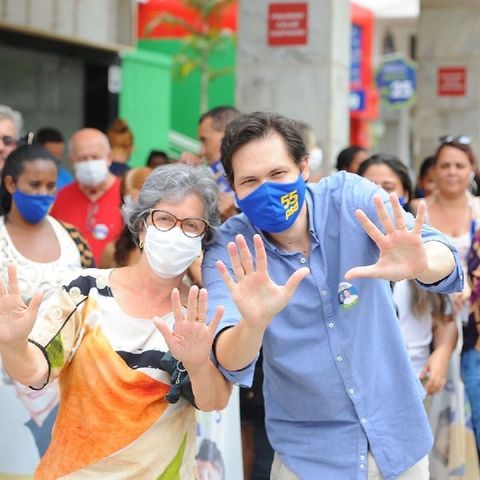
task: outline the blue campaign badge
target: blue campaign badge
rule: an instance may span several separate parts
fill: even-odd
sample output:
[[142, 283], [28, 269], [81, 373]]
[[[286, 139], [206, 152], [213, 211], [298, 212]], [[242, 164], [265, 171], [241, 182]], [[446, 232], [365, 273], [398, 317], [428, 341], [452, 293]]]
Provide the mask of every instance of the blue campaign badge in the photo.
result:
[[359, 296], [357, 291], [353, 285], [347, 282], [340, 282], [338, 288], [338, 299], [341, 309], [349, 309], [356, 305], [359, 300]]
[[97, 224], [93, 227], [92, 231], [92, 235], [95, 239], [99, 240], [103, 240], [107, 238], [109, 233], [109, 229], [107, 225], [103, 224]]

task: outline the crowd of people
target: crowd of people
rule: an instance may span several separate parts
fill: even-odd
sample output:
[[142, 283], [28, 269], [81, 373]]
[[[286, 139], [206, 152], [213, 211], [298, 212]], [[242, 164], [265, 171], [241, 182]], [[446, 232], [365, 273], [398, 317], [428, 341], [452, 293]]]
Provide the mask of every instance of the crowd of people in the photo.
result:
[[[242, 113], [231, 107], [216, 107], [199, 118], [200, 153], [184, 153], [174, 162], [163, 152], [153, 150], [142, 168], [128, 166], [135, 139], [126, 122], [118, 118], [107, 132], [82, 127], [68, 141], [69, 169], [60, 166], [66, 141], [57, 129], [44, 128], [25, 141], [21, 113], [0, 105], [0, 371], [0, 427], [0, 478], [67, 478], [228, 479], [228, 465], [209, 463], [205, 444], [196, 449], [195, 410], [221, 410], [228, 404], [233, 385], [240, 385], [245, 477], [252, 480], [368, 479], [435, 480], [480, 478], [480, 339], [480, 206], [476, 191], [476, 161], [468, 136], [445, 136], [421, 167], [415, 187], [409, 169], [396, 157], [352, 145], [338, 154], [337, 173], [321, 178], [322, 154], [309, 126], [276, 113]], [[14, 421], [24, 415], [23, 429]]]

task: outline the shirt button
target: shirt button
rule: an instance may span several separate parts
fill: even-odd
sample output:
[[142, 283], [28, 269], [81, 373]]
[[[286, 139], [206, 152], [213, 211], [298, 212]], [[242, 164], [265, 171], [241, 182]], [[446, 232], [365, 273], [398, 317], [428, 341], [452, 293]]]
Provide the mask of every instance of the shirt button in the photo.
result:
[[349, 389], [349, 394], [352, 395], [355, 393], [355, 390], [352, 388]]
[[343, 361], [343, 357], [339, 355], [339, 356], [336, 357], [336, 359], [338, 362], [342, 362]]
[[334, 324], [335, 323], [331, 322], [329, 323], [328, 324], [329, 329], [330, 328], [334, 328]]
[[365, 424], [366, 422], [367, 421], [365, 417], [362, 417], [360, 420], [362, 424]]
[[360, 460], [363, 461], [364, 461], [366, 457], [364, 456], [366, 455], [360, 455]]
[[300, 260], [301, 263], [304, 264], [306, 263], [306, 259], [302, 257]]
[[360, 465], [360, 469], [364, 470], [365, 468], [365, 466], [362, 462]]
[[326, 290], [322, 290], [321, 293], [322, 296], [326, 296], [327, 295], [327, 291]]

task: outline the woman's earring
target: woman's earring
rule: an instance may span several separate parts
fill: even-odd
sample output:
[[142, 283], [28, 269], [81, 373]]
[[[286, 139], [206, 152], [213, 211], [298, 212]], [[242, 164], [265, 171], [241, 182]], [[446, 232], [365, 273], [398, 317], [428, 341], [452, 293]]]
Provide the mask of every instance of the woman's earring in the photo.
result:
[[140, 249], [142, 250], [144, 246], [144, 243], [141, 239], [138, 244], [139, 249]]

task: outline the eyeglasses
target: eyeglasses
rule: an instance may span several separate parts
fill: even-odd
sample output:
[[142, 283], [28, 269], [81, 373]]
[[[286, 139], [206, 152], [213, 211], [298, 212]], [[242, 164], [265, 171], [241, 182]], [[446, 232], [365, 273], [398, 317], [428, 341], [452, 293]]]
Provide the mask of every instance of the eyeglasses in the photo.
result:
[[179, 221], [180, 222], [181, 230], [187, 237], [194, 238], [203, 236], [206, 232], [209, 226], [209, 224], [203, 219], [194, 217], [181, 219], [166, 211], [162, 210], [151, 210], [151, 220], [154, 227], [160, 231], [168, 231], [173, 229]]
[[444, 135], [439, 137], [439, 141], [441, 144], [445, 144], [456, 143], [463, 145], [468, 145], [472, 142], [472, 138], [466, 135], [452, 136], [454, 135]]
[[17, 140], [12, 136], [0, 136], [0, 138], [5, 146], [11, 146], [16, 144], [17, 142]]

